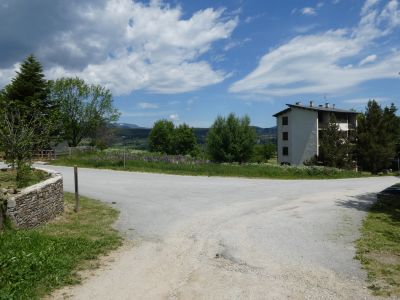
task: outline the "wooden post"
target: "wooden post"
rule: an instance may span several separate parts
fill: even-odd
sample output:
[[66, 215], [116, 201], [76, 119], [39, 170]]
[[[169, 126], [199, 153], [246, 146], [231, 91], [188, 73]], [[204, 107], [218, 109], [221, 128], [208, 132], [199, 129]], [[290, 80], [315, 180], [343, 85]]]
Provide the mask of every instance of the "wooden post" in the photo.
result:
[[126, 165], [126, 152], [125, 145], [124, 145], [123, 160], [123, 166], [125, 169]]
[[79, 191], [78, 186], [78, 169], [76, 165], [74, 167], [74, 174], [75, 192], [75, 207], [74, 211], [77, 212], [79, 211], [80, 207]]

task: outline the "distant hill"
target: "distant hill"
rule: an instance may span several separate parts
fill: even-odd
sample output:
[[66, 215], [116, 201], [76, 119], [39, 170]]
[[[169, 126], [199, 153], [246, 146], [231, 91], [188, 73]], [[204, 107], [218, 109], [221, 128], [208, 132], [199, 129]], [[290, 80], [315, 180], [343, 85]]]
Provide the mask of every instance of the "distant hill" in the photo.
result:
[[130, 128], [128, 129], [137, 128], [143, 128], [135, 124], [123, 123], [114, 123], [113, 122], [112, 127], [121, 128]]
[[[133, 124], [120, 123], [116, 123], [111, 126], [114, 131], [114, 144], [119, 145], [123, 144], [132, 146], [136, 147], [140, 149], [147, 149], [147, 141], [151, 128], [146, 128]], [[276, 134], [277, 130], [276, 127], [267, 128], [263, 128], [254, 126], [257, 136], [257, 143], [276, 143]], [[195, 135], [199, 144], [205, 144], [207, 135], [209, 131], [209, 128], [194, 128]]]

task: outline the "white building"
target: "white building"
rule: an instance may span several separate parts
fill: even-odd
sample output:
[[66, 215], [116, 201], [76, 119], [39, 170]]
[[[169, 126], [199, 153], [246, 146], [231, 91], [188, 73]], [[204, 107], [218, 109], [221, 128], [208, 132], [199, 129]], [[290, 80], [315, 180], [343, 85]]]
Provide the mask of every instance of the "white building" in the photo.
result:
[[352, 134], [357, 125], [357, 112], [335, 108], [335, 106], [330, 106], [328, 102], [323, 105], [315, 106], [311, 100], [309, 105], [302, 105], [299, 101], [295, 104], [287, 104], [288, 108], [279, 112], [274, 115], [277, 119], [277, 145], [278, 163], [284, 164], [299, 165], [319, 154], [319, 138], [320, 132], [326, 128], [329, 123], [331, 114], [334, 114], [340, 129], [346, 135]]

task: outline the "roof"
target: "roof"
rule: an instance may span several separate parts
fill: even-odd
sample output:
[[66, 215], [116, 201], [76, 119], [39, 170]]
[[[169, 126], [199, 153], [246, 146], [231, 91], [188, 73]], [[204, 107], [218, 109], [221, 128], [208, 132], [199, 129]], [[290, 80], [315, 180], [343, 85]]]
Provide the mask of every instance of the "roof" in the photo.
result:
[[354, 114], [358, 114], [360, 113], [352, 110], [347, 110], [330, 107], [328, 108], [324, 106], [309, 106], [297, 104], [285, 104], [289, 107], [273, 115], [274, 117], [278, 117], [278, 116], [287, 112], [291, 110], [293, 108], [291, 107], [297, 108], [315, 111], [335, 112], [340, 113]]

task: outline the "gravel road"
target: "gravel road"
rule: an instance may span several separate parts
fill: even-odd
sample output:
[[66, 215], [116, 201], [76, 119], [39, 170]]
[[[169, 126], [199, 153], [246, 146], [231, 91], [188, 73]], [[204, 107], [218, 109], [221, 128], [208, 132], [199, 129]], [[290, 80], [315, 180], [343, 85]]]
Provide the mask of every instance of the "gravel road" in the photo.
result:
[[[180, 176], [87, 169], [81, 168], [79, 174], [81, 194], [110, 203], [122, 212], [116, 225], [132, 242], [134, 246], [127, 246], [108, 257], [104, 266], [86, 279], [81, 286], [69, 287], [55, 293], [51, 298], [62, 299], [67, 296], [73, 299], [367, 299], [372, 298], [365, 284], [366, 273], [361, 270], [359, 262], [353, 259], [355, 253], [354, 244], [366, 207], [374, 201], [376, 193], [400, 180], [392, 177], [332, 180], [269, 180]], [[73, 170], [66, 167], [46, 166], [64, 174], [65, 191], [73, 191]]]

